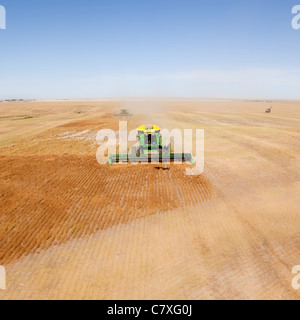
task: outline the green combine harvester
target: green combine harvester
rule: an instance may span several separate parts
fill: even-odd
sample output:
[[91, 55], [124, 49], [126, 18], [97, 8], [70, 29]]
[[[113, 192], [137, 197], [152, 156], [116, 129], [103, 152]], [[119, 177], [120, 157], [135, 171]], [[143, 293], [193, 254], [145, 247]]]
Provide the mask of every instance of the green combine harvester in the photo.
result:
[[162, 139], [161, 130], [158, 126], [152, 125], [154, 126], [142, 126], [137, 129], [138, 133], [137, 138], [138, 136], [139, 146], [137, 147], [131, 147], [131, 154], [118, 154], [109, 156], [109, 164], [122, 163], [148, 163], [152, 162], [157, 163], [165, 163], [177, 161], [189, 162], [193, 165], [194, 161], [191, 153], [172, 153], [170, 149], [170, 145], [162, 145]]

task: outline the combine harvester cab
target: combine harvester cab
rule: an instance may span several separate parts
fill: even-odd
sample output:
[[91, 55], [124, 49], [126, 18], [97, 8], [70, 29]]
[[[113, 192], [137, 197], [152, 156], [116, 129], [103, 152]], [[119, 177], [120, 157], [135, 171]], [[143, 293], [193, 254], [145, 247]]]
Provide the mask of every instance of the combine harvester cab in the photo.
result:
[[122, 163], [164, 163], [174, 162], [178, 161], [183, 162], [189, 162], [193, 165], [194, 161], [191, 153], [172, 153], [170, 144], [168, 145], [163, 145], [162, 140], [161, 130], [157, 125], [145, 126], [143, 125], [137, 129], [138, 132], [137, 136], [139, 144], [139, 147], [131, 147], [131, 154], [118, 154], [109, 156], [109, 164]]

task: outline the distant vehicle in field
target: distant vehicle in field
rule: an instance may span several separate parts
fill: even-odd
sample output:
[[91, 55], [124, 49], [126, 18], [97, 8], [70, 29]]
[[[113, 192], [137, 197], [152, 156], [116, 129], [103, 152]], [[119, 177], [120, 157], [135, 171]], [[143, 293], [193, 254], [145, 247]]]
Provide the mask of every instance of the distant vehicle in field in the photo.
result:
[[271, 107], [266, 109], [265, 113], [271, 113], [272, 111], [272, 105]]
[[131, 116], [131, 115], [126, 108], [121, 108], [121, 110], [119, 114], [115, 114], [115, 116]]

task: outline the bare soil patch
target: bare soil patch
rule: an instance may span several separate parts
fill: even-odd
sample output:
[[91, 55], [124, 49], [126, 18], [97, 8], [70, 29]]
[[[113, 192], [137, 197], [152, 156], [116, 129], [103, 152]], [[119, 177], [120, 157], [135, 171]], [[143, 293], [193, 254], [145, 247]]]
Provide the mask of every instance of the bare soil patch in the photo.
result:
[[213, 190], [208, 180], [203, 176], [185, 176], [185, 166], [173, 164], [169, 166], [168, 170], [158, 170], [156, 165], [130, 165], [100, 166], [93, 157], [66, 156], [48, 156], [36, 157], [0, 157], [0, 165], [2, 169], [0, 176], [0, 244], [0, 264], [6, 264], [37, 250], [46, 249], [53, 245], [60, 244], [72, 239], [120, 224], [127, 223], [141, 217], [172, 209], [196, 204], [213, 196]]

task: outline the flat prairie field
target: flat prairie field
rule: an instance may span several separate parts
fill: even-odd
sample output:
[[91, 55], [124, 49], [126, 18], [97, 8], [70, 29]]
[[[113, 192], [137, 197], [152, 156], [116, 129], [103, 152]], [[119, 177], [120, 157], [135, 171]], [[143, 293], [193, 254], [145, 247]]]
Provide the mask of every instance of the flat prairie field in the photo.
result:
[[[0, 263], [7, 270], [6, 290], [0, 290], [0, 300], [5, 299], [300, 299], [300, 291], [293, 288], [293, 267], [300, 264], [300, 101], [273, 101], [272, 113], [264, 113], [270, 103], [255, 101], [203, 101], [185, 100], [121, 101], [105, 100], [99, 101], [58, 101], [2, 102], [0, 106]], [[190, 164], [157, 165], [153, 164], [101, 165], [97, 162], [96, 153], [99, 146], [95, 138], [99, 129], [119, 129], [119, 120], [128, 121], [128, 129], [132, 130], [144, 124], [154, 124], [166, 129], [205, 129], [205, 165], [203, 174], [190, 176], [185, 173]], [[116, 116], [122, 106], [127, 106], [131, 116], [126, 117]]]

